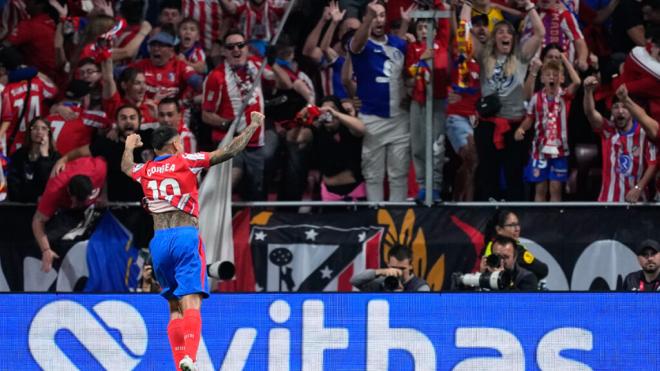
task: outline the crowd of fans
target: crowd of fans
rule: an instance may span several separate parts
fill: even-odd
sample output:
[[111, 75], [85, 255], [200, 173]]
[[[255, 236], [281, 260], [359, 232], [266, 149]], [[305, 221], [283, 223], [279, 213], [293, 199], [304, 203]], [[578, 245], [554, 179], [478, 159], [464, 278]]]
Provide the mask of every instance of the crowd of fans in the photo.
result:
[[[234, 122], [239, 133], [249, 125], [251, 111], [266, 113], [266, 123], [256, 131], [245, 150], [233, 160], [231, 178], [237, 200], [421, 200], [431, 191], [433, 200], [560, 201], [564, 199], [635, 202], [656, 198], [656, 143], [660, 113], [660, 1], [656, 0], [388, 0], [297, 1], [278, 43], [270, 44], [290, 2], [279, 0], [122, 0], [8, 0], [3, 8], [0, 55], [2, 192], [11, 201], [36, 202], [52, 183], [60, 184], [59, 195], [85, 203], [92, 197], [108, 201], [141, 201], [141, 189], [119, 169], [125, 137], [139, 131], [145, 145], [134, 153], [136, 163], [151, 160], [150, 131], [162, 124], [178, 129], [187, 153], [217, 148]], [[61, 180], [92, 172], [78, 160], [89, 157], [105, 162], [105, 185], [97, 192], [98, 172], [66, 189]], [[415, 10], [448, 10], [451, 17], [435, 20], [415, 19]], [[426, 189], [425, 166], [431, 160], [433, 189]], [[426, 127], [427, 97], [432, 93], [432, 124]], [[434, 34], [433, 49], [427, 49], [427, 36]], [[427, 158], [426, 141], [431, 136], [431, 158]]]

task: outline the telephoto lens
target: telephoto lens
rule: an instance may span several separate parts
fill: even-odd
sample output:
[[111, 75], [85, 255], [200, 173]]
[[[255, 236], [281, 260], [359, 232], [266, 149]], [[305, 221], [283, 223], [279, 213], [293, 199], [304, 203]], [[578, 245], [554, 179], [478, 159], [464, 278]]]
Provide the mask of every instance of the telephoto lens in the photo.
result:
[[208, 265], [207, 266], [207, 273], [209, 277], [220, 280], [230, 280], [234, 278], [235, 272], [235, 268], [234, 264], [228, 261], [221, 262], [217, 261]]

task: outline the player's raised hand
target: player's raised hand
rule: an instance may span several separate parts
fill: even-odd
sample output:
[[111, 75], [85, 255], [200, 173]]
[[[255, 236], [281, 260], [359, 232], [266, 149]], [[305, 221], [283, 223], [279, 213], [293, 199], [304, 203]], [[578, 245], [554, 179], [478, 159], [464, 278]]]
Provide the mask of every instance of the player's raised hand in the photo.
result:
[[143, 143], [139, 134], [130, 134], [126, 139], [125, 144], [125, 148], [128, 149], [132, 150], [133, 149], [142, 147]]
[[263, 124], [265, 117], [262, 113], [254, 111], [254, 112], [251, 113], [251, 125], [260, 126]]

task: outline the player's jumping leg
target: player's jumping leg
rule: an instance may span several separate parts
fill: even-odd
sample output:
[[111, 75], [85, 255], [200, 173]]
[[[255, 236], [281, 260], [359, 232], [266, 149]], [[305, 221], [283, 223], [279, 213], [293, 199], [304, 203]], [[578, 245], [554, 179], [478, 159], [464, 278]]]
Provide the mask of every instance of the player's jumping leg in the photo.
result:
[[197, 351], [201, 337], [201, 326], [202, 324], [200, 312], [202, 297], [198, 294], [184, 295], [179, 302], [183, 315], [182, 321], [183, 325], [183, 338], [185, 346], [185, 355], [180, 362], [179, 366], [182, 371], [191, 371], [196, 370], [194, 363], [196, 362]]
[[170, 321], [167, 328], [167, 332], [176, 368], [178, 371], [179, 367], [179, 364], [186, 354], [185, 352], [184, 331], [184, 325], [183, 314], [178, 300], [174, 299], [168, 300], [170, 315]]

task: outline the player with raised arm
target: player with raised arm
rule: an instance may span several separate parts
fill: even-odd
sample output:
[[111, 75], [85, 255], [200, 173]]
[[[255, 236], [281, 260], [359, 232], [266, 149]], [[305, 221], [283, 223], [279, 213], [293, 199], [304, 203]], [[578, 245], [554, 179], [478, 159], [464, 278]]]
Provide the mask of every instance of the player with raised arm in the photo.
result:
[[209, 296], [203, 243], [199, 237], [198, 224], [199, 208], [197, 174], [202, 170], [231, 158], [244, 149], [256, 129], [262, 126], [265, 116], [253, 111], [250, 125], [227, 145], [212, 152], [201, 152], [193, 154], [183, 153], [183, 147], [177, 130], [169, 126], [161, 126], [152, 133], [152, 144], [157, 158], [144, 164], [135, 164], [133, 160], [133, 150], [143, 145], [139, 134], [132, 134], [127, 137], [121, 166], [122, 171], [141, 184], [145, 195], [144, 204], [153, 215], [155, 233], [150, 245], [155, 275], [162, 288], [161, 294], [169, 301], [170, 317], [167, 331], [176, 367], [183, 371], [196, 370], [195, 360], [201, 333], [201, 299]]

